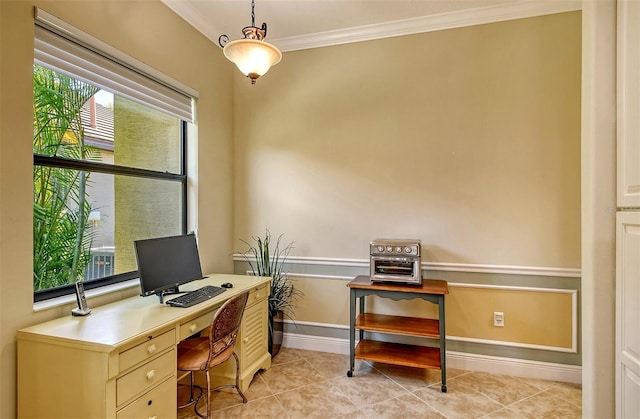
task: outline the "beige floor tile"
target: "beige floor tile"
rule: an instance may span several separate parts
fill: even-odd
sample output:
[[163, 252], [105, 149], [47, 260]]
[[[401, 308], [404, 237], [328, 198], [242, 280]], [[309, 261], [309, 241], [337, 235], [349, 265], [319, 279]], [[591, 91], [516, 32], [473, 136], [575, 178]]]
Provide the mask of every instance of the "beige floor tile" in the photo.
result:
[[[349, 360], [347, 355], [334, 354], [286, 348], [282, 348], [269, 370], [257, 373], [245, 394], [249, 400], [246, 405], [231, 388], [211, 394], [213, 418], [275, 418], [300, 419], [312, 417], [361, 419], [372, 418], [396, 418], [400, 419], [419, 418], [473, 418], [494, 419], [557, 418], [568, 419], [581, 417], [582, 392], [580, 385], [452, 369], [447, 369], [447, 393], [440, 393], [440, 371], [396, 366], [366, 361], [356, 360], [353, 377], [346, 377]], [[192, 406], [178, 411], [178, 419], [197, 419]], [[178, 395], [181, 400], [186, 400], [188, 389], [181, 388]], [[206, 408], [203, 398], [199, 403], [199, 411], [205, 414]]]
[[354, 402], [357, 406], [361, 407], [366, 406], [386, 400], [397, 397], [403, 394], [409, 394], [406, 390], [376, 370], [372, 369], [368, 372], [358, 371], [352, 377], [342, 376], [327, 381], [332, 385], [336, 386]]
[[[416, 368], [410, 367], [378, 363], [373, 363], [374, 368], [381, 372], [388, 377], [411, 392], [441, 382], [441, 370]], [[449, 380], [468, 372], [461, 370], [448, 368], [446, 378]]]
[[[180, 409], [178, 409], [177, 414], [178, 419], [188, 419], [197, 418], [194, 409], [194, 404], [190, 404]], [[190, 397], [189, 388], [188, 386], [178, 386], [177, 396], [178, 406], [183, 405], [187, 403]], [[198, 411], [203, 414], [206, 414], [206, 406], [204, 396], [197, 387], [194, 390], [194, 397], [198, 402]], [[239, 401], [242, 402], [241, 398], [238, 396]], [[207, 392], [204, 389], [203, 392]]]
[[581, 407], [582, 405], [582, 389], [581, 385], [577, 384], [569, 383], [556, 383], [551, 389], [555, 395], [565, 400], [570, 402], [575, 405]]
[[331, 418], [339, 416], [349, 415], [359, 411], [357, 406], [344, 394], [336, 387], [324, 383], [320, 383], [277, 394], [276, 396], [289, 416], [296, 418], [306, 418], [310, 417], [325, 418]]
[[304, 359], [310, 356], [314, 356], [319, 354], [320, 352], [311, 351], [299, 349], [291, 348], [283, 348], [272, 358], [272, 366], [282, 364], [293, 361], [298, 360]]
[[552, 388], [536, 395], [513, 404], [508, 407], [526, 418], [536, 419], [540, 418], [551, 419], [578, 419], [582, 417], [582, 409], [574, 404], [563, 399], [555, 394], [555, 388]]
[[347, 415], [344, 415], [336, 416], [335, 419], [371, 419], [371, 417], [367, 415], [360, 410], [356, 411]]
[[317, 370], [317, 372], [326, 378], [333, 378], [342, 376], [346, 376], [347, 371], [349, 368], [349, 356], [347, 355], [328, 353], [319, 353], [318, 355], [306, 358], [310, 365]]
[[414, 394], [421, 399], [450, 419], [461, 418], [477, 418], [497, 411], [503, 408], [504, 406], [491, 399], [467, 386], [458, 382], [457, 379], [452, 379], [447, 383], [448, 393], [441, 393], [439, 385], [430, 386], [420, 390], [415, 391]]
[[264, 397], [268, 396], [273, 395], [273, 393], [262, 377], [264, 371], [260, 371], [259, 373], [255, 374], [253, 379], [248, 389], [244, 393], [248, 400], [255, 400]]
[[499, 410], [482, 417], [482, 419], [526, 419], [525, 417], [512, 410], [507, 407]]
[[372, 406], [362, 408], [363, 413], [372, 418], [381, 419], [410, 418], [433, 419], [447, 419], [443, 415], [412, 394], [404, 394], [399, 397], [371, 405]]
[[212, 416], [216, 418], [286, 418], [290, 417], [275, 396], [269, 396], [253, 401], [251, 401], [246, 404], [215, 411]]
[[[224, 409], [242, 404], [242, 399], [234, 389], [223, 389], [216, 391], [212, 391], [210, 398], [212, 412], [217, 410]], [[266, 384], [261, 377], [260, 374], [256, 374], [249, 387], [244, 393], [248, 400], [248, 402], [273, 395], [270, 389]], [[193, 406], [189, 406], [179, 410], [178, 415], [178, 419], [196, 418]], [[180, 387], [178, 393], [178, 398], [179, 404], [189, 399], [188, 387]], [[203, 396], [198, 403], [198, 411], [203, 414], [206, 414], [206, 404]], [[196, 389], [196, 397], [199, 391]]]
[[457, 382], [465, 385], [483, 394], [505, 406], [509, 405], [525, 398], [533, 396], [541, 391], [539, 387], [528, 383], [525, 379], [517, 377], [502, 375], [490, 374], [482, 372], [473, 372], [458, 377]]
[[371, 372], [380, 373], [374, 366], [375, 363], [365, 360], [355, 360], [354, 365], [353, 377], [360, 375], [371, 373]]
[[300, 359], [281, 364], [274, 365], [268, 370], [261, 374], [261, 377], [274, 394], [317, 383], [326, 379], [321, 375], [304, 359]]
[[559, 383], [552, 381], [539, 379], [524, 377], [519, 377], [520, 379], [525, 381], [526, 383], [535, 387], [536, 387], [542, 391], [542, 390], [546, 390]]

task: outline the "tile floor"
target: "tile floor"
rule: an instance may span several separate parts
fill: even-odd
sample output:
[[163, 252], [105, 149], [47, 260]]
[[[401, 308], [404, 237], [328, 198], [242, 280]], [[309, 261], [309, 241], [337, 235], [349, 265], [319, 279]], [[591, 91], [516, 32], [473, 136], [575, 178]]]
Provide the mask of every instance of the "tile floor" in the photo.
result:
[[[347, 378], [348, 356], [344, 355], [287, 348], [283, 348], [274, 358], [271, 369], [257, 373], [245, 395], [250, 401], [243, 405], [237, 393], [215, 392], [211, 395], [213, 417], [218, 418], [399, 418], [546, 418], [581, 418], [581, 389], [580, 385], [452, 369], [447, 370], [447, 393], [440, 393], [440, 371], [420, 369], [357, 361], [353, 377]], [[197, 418], [192, 406], [178, 411], [178, 419]], [[205, 401], [201, 399], [198, 408], [200, 412], [206, 413]], [[179, 393], [179, 400], [184, 400], [184, 395]]]

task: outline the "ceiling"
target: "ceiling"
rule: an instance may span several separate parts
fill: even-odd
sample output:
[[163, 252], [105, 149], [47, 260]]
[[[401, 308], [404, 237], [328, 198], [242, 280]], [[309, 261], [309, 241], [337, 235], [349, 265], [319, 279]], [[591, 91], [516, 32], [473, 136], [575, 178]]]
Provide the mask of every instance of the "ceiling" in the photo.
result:
[[[466, 12], [471, 13], [525, 6], [536, 3], [575, 4], [576, 0], [555, 0], [551, 2], [547, 0], [470, 0], [255, 0], [255, 22], [258, 27], [264, 22], [268, 24], [267, 40], [285, 51], [314, 46], [308, 41], [322, 39], [327, 40], [333, 38], [332, 44], [349, 42], [335, 42], [337, 38], [346, 39], [351, 31], [370, 31], [374, 28], [386, 27], [388, 31], [391, 25], [415, 26], [415, 22], [429, 18], [441, 18]], [[217, 44], [220, 35], [225, 34], [232, 40], [242, 38], [241, 28], [251, 25], [251, 0], [161, 0], [168, 6], [205, 36]]]
[[[437, 30], [578, 10], [582, 9], [582, 0], [255, 0], [255, 25], [259, 27], [264, 22], [268, 24], [267, 40], [284, 52]], [[251, 25], [251, 0], [161, 0], [176, 13], [217, 45], [220, 35], [227, 35], [230, 41], [242, 38], [242, 28]]]

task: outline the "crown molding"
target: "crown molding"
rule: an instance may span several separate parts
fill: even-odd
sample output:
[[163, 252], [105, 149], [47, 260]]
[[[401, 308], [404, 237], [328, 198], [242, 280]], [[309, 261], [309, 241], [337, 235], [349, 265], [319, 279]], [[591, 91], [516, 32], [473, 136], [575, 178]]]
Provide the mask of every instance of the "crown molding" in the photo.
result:
[[284, 52], [316, 48], [420, 33], [471, 26], [545, 15], [582, 10], [582, 0], [526, 0], [524, 1], [427, 16], [337, 30], [285, 38], [274, 39], [269, 41]]

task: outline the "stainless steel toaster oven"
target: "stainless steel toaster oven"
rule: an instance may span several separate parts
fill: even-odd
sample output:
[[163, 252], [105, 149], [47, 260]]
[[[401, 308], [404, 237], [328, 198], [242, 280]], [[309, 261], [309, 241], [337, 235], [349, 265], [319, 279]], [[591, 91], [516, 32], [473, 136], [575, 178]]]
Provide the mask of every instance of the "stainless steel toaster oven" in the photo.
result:
[[375, 239], [370, 244], [370, 277], [372, 282], [394, 282], [410, 284], [422, 284], [421, 265], [421, 244], [420, 240], [380, 239]]

